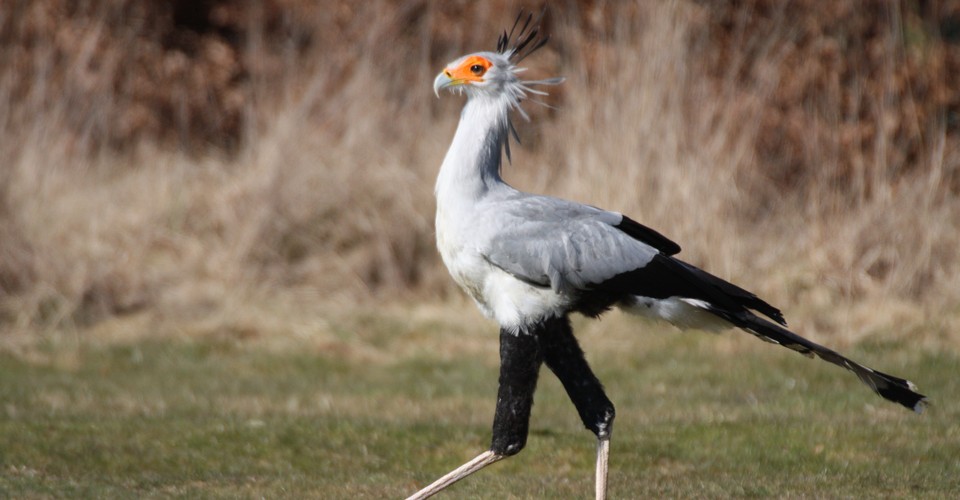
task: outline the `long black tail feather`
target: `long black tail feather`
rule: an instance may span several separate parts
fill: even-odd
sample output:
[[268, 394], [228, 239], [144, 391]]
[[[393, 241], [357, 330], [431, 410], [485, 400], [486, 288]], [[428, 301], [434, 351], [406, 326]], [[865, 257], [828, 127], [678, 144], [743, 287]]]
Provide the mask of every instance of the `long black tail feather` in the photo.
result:
[[[649, 231], [625, 217], [626, 222], [617, 228], [661, 251], [642, 267], [612, 277], [595, 286], [595, 291], [611, 294], [616, 297], [622, 296], [659, 299], [677, 297], [696, 302], [689, 302], [766, 341], [778, 344], [810, 357], [817, 357], [851, 371], [864, 383], [885, 399], [902, 405], [920, 413], [927, 403], [926, 397], [918, 392], [914, 384], [906, 380], [877, 371], [857, 363], [830, 349], [810, 341], [788, 330], [784, 317], [781, 311], [752, 293], [683, 261], [668, 255], [676, 245], [662, 237], [651, 239]], [[588, 314], [592, 311], [602, 311], [603, 307], [586, 310]], [[758, 313], [771, 319], [761, 318]]]
[[917, 392], [916, 386], [910, 381], [881, 372], [859, 364], [828, 348], [808, 340], [779, 325], [748, 312], [732, 314], [721, 310], [710, 311], [763, 340], [781, 345], [810, 357], [818, 357], [828, 362], [852, 371], [864, 383], [885, 399], [900, 404], [920, 414], [928, 403], [926, 396]]

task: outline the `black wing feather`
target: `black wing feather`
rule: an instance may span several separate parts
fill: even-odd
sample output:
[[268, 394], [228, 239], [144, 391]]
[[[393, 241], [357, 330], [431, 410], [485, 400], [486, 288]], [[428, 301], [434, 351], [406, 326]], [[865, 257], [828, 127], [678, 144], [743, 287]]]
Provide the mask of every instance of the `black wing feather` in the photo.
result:
[[681, 247], [676, 243], [672, 241], [655, 230], [641, 224], [624, 215], [620, 223], [614, 226], [634, 238], [655, 248], [666, 255], [675, 255], [681, 251]]
[[737, 303], [748, 309], [755, 310], [772, 319], [781, 325], [786, 326], [786, 321], [781, 311], [760, 298], [756, 295], [748, 291], [685, 262], [678, 259], [673, 259], [683, 267], [698, 280], [710, 286], [720, 293], [732, 299]]
[[595, 289], [607, 292], [648, 297], [658, 299], [677, 297], [701, 300], [720, 310], [735, 313], [747, 312], [753, 310], [760, 312], [782, 325], [786, 324], [783, 315], [780, 310], [759, 298], [754, 294], [678, 259], [662, 254], [656, 254], [653, 259], [641, 268], [620, 274], [595, 286]]

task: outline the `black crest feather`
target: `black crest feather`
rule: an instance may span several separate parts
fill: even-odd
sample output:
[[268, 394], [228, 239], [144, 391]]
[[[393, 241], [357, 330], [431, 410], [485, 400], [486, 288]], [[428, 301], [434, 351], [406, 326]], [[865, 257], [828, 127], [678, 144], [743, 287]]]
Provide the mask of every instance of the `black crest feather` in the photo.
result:
[[[544, 46], [549, 41], [549, 35], [542, 36], [541, 24], [546, 11], [545, 6], [535, 20], [532, 12], [528, 13], [522, 26], [517, 32], [517, 28], [524, 17], [525, 12], [522, 7], [509, 33], [505, 29], [498, 39], [497, 48], [498, 53], [510, 53], [510, 62], [517, 63]], [[516, 32], [516, 38], [513, 37]]]
[[[511, 63], [516, 64], [542, 47], [548, 42], [549, 36], [543, 35], [542, 21], [546, 12], [545, 6], [534, 20], [533, 12], [527, 13], [521, 8], [509, 32], [504, 30], [498, 38], [497, 45], [497, 52], [507, 56]], [[516, 96], [517, 102], [527, 98], [527, 93], [546, 95], [546, 92], [534, 89], [530, 85], [555, 85], [562, 82], [563, 78], [548, 78], [550, 79], [523, 81], [518, 82], [520, 90]], [[507, 118], [508, 132], [503, 138], [503, 146], [507, 159], [511, 162], [510, 136], [519, 144], [521, 140], [512, 120]], [[529, 120], [528, 115], [517, 105], [516, 108], [525, 119]], [[545, 106], [550, 106], [534, 98], [533, 101]]]

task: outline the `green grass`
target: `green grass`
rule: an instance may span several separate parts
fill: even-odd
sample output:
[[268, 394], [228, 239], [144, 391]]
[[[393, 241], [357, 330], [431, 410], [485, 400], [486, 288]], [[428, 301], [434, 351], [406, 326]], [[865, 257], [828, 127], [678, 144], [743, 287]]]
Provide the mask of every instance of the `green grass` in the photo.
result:
[[[129, 343], [87, 341], [71, 347], [52, 343], [28, 355], [0, 354], [0, 497], [140, 497], [397, 498], [407, 495], [483, 450], [488, 443], [497, 380], [496, 333], [486, 325], [470, 325], [470, 338], [452, 333], [457, 323], [408, 323], [374, 316], [334, 327], [333, 341], [271, 343], [224, 338], [155, 340]], [[896, 343], [863, 344], [846, 350], [858, 360], [916, 381], [933, 400], [933, 406], [920, 417], [875, 397], [849, 373], [741, 335], [635, 333], [616, 320], [585, 328], [581, 339], [618, 409], [612, 452], [610, 487], [613, 498], [674, 497], [950, 497], [960, 490], [960, 414], [957, 352], [926, 350]], [[583, 498], [591, 495], [595, 440], [580, 424], [559, 383], [544, 370], [534, 411], [527, 450], [453, 487], [447, 498]]]

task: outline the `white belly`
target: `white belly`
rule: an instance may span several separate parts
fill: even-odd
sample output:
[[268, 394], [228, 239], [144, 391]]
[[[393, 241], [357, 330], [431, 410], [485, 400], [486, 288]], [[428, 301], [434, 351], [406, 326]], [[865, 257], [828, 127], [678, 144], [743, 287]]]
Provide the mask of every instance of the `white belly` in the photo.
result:
[[455, 243], [438, 227], [437, 240], [438, 248], [445, 264], [452, 277], [465, 292], [473, 298], [484, 315], [496, 321], [503, 328], [517, 332], [524, 324], [530, 324], [544, 318], [563, 314], [572, 299], [557, 293], [550, 288], [533, 286], [491, 264], [477, 251]]

